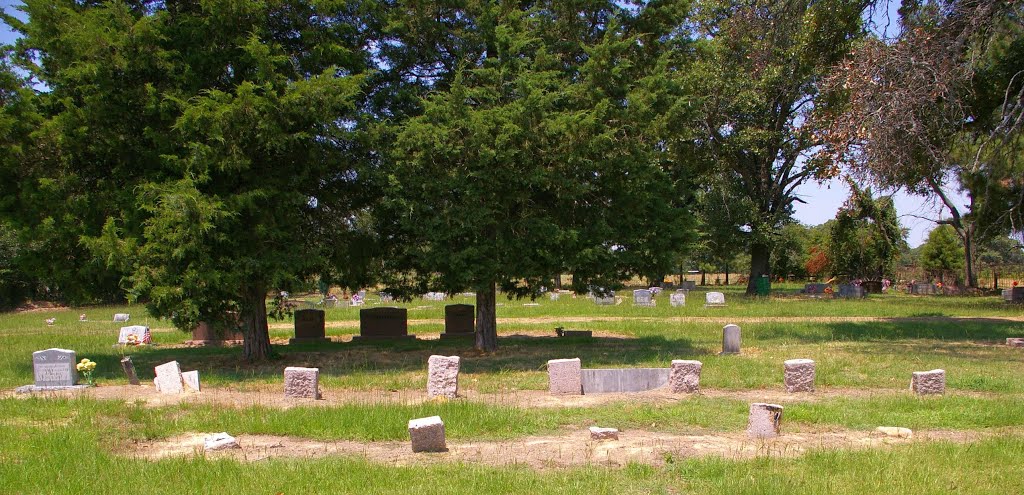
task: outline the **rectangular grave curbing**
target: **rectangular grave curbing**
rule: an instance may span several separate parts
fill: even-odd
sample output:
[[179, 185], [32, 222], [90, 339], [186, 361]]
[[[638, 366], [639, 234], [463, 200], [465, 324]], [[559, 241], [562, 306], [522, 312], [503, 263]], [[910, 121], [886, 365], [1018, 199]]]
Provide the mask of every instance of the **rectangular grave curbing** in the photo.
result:
[[815, 389], [815, 377], [816, 373], [814, 361], [809, 359], [792, 359], [784, 362], [784, 382], [787, 392], [791, 393], [798, 392], [813, 392]]
[[320, 343], [329, 342], [325, 335], [325, 311], [316, 309], [302, 309], [294, 312], [294, 323], [295, 337], [289, 340], [289, 344], [300, 343]]
[[749, 411], [747, 433], [750, 438], [771, 438], [780, 435], [783, 406], [775, 404], [761, 403], [751, 403]]
[[446, 451], [445, 431], [444, 424], [439, 416], [432, 416], [430, 417], [413, 419], [408, 422], [408, 427], [410, 435], [412, 452], [442, 452]]
[[581, 369], [580, 374], [583, 394], [639, 392], [660, 388], [668, 383], [670, 368], [622, 368], [620, 369]]
[[433, 355], [428, 358], [428, 380], [427, 389], [428, 397], [444, 397], [452, 399], [457, 398], [458, 394], [458, 378], [460, 367], [460, 358], [457, 356], [447, 356]]
[[673, 360], [671, 363], [671, 369], [668, 380], [673, 393], [695, 393], [699, 392], [699, 384], [702, 367], [702, 362], [693, 360]]
[[319, 387], [319, 368], [295, 367], [286, 367], [284, 371], [284, 393], [286, 397], [300, 398], [321, 399]]
[[553, 395], [582, 395], [581, 359], [577, 358], [571, 359], [557, 359], [548, 361], [549, 387], [549, 393]]
[[459, 338], [468, 338], [475, 337], [475, 309], [473, 305], [467, 304], [453, 304], [445, 306], [445, 330], [440, 336], [441, 339]]
[[414, 335], [408, 335], [408, 317], [406, 308], [391, 307], [360, 309], [360, 335], [354, 336], [352, 340], [369, 339], [415, 339]]
[[944, 394], [946, 379], [944, 369], [937, 369], [933, 370], [920, 372], [912, 372], [911, 390], [915, 393], [920, 395], [937, 394]]

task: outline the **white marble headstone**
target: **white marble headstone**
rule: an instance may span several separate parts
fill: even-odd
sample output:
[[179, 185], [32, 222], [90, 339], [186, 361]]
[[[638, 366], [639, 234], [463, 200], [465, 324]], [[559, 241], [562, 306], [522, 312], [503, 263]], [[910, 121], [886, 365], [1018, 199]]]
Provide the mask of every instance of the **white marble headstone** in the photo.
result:
[[706, 305], [725, 305], [725, 298], [723, 293], [719, 292], [708, 292], [706, 295]]
[[679, 292], [670, 294], [670, 304], [674, 307], [685, 306], [686, 301], [686, 297], [685, 293]]
[[180, 393], [184, 392], [182, 375], [179, 363], [176, 361], [172, 361], [155, 367], [156, 378], [155, 383], [157, 390], [162, 393]]
[[146, 334], [150, 332], [149, 327], [142, 325], [134, 325], [130, 326], [121, 327], [118, 339], [118, 344], [124, 344], [128, 342], [129, 335], [133, 335], [137, 338], [136, 342], [141, 343], [146, 341]]
[[130, 315], [126, 313], [115, 313], [113, 319], [114, 322], [125, 322], [129, 321]]

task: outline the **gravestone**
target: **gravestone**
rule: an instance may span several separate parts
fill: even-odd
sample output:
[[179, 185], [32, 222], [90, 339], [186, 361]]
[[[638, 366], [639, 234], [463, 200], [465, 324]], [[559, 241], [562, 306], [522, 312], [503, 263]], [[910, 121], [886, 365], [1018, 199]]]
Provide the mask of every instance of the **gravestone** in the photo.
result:
[[652, 390], [663, 386], [668, 383], [670, 371], [668, 368], [621, 368], [617, 369], [582, 369], [580, 375], [583, 394], [637, 392]]
[[594, 299], [595, 304], [600, 305], [616, 305], [616, 299], [613, 291], [603, 295], [604, 296], [595, 294]]
[[759, 403], [751, 403], [749, 411], [747, 433], [750, 438], [771, 438], [779, 435], [783, 410], [783, 406], [775, 404]]
[[76, 367], [77, 363], [75, 351], [66, 349], [53, 348], [45, 350], [33, 352], [33, 361], [34, 383], [36, 387], [69, 387], [75, 385], [77, 378], [77, 372]]
[[386, 292], [380, 292], [379, 295], [380, 299], [382, 303], [391, 303], [394, 301], [394, 297], [390, 294]]
[[1002, 290], [1002, 295], [1005, 302], [1010, 303], [1024, 303], [1024, 287], [1015, 287], [1006, 289]]
[[784, 362], [784, 382], [787, 392], [813, 392], [815, 389], [815, 361], [808, 359], [792, 359]]
[[430, 417], [413, 419], [408, 422], [408, 426], [411, 442], [411, 447], [413, 452], [442, 452], [446, 451], [445, 432], [444, 424], [439, 416], [434, 416]]
[[825, 293], [825, 289], [831, 285], [822, 283], [809, 283], [805, 285], [803, 292], [806, 294], [813, 295], [821, 295]]
[[593, 426], [589, 428], [590, 436], [592, 440], [619, 440], [619, 430], [614, 428], [606, 428]]
[[130, 315], [131, 314], [121, 313], [116, 313], [113, 317], [113, 321], [116, 322], [125, 322], [129, 321]]
[[837, 297], [849, 299], [852, 298], [862, 298], [866, 297], [866, 292], [863, 287], [851, 284], [840, 284], [838, 288]]
[[556, 327], [555, 329], [557, 337], [576, 338], [593, 338], [592, 330], [581, 330], [565, 329], [562, 327]]
[[549, 295], [549, 300], [554, 301], [558, 301], [561, 295], [557, 292], [550, 292]]
[[669, 382], [673, 393], [694, 393], [699, 392], [699, 383], [702, 367], [702, 362], [693, 360], [673, 360], [671, 363], [671, 371], [669, 377]]
[[180, 366], [177, 361], [172, 361], [155, 367], [155, 372], [156, 376], [154, 381], [157, 391], [163, 393], [180, 393], [184, 392], [184, 386]]
[[549, 393], [553, 395], [582, 395], [581, 359], [577, 358], [571, 359], [557, 359], [548, 361], [549, 385]]
[[140, 382], [137, 376], [135, 368], [131, 356], [126, 356], [120, 360], [122, 368], [128, 380], [131, 385], [140, 385]]
[[319, 399], [321, 398], [319, 387], [319, 368], [294, 367], [285, 367], [284, 373], [285, 397]]
[[445, 306], [445, 330], [440, 336], [441, 339], [457, 338], [471, 338], [475, 336], [475, 309], [473, 305], [465, 304], [454, 304]]
[[186, 388], [192, 391], [197, 392], [201, 392], [200, 380], [198, 371], [195, 370], [191, 371], [181, 373], [183, 383]]
[[289, 344], [299, 343], [322, 342], [330, 342], [325, 336], [325, 311], [316, 309], [302, 309], [294, 312], [294, 319], [295, 337], [289, 340]]
[[415, 339], [415, 336], [408, 334], [407, 309], [395, 307], [380, 307], [360, 310], [360, 335], [354, 336], [352, 340], [371, 339]]
[[444, 301], [446, 298], [446, 294], [442, 292], [429, 292], [423, 295], [425, 300], [430, 301]]
[[681, 284], [681, 288], [686, 291], [691, 291], [696, 289], [696, 281], [684, 280]]
[[918, 295], [932, 295], [936, 294], [936, 286], [932, 284], [928, 283], [916, 283], [911, 286], [911, 293]]
[[452, 399], [457, 398], [458, 394], [458, 378], [460, 366], [460, 358], [457, 356], [450, 356], [431, 355], [428, 360], [428, 380], [427, 389], [428, 397], [444, 397]]
[[151, 343], [151, 333], [148, 326], [140, 325], [129, 326], [121, 327], [120, 330], [118, 340], [118, 344], [127, 344], [129, 341], [129, 335], [135, 335], [135, 344], [147, 344]]
[[881, 294], [883, 291], [883, 282], [875, 280], [873, 281], [862, 281], [861, 286], [864, 290], [866, 294]]
[[670, 294], [670, 302], [671, 306], [676, 307], [680, 307], [685, 306], [686, 302], [686, 294], [682, 292], [677, 292]]
[[723, 341], [721, 354], [736, 354], [740, 353], [741, 343], [741, 331], [740, 327], [734, 324], [729, 324], [724, 326], [723, 331]]
[[1006, 338], [1006, 345], [1012, 347], [1024, 347], [1024, 338]]
[[912, 372], [911, 390], [919, 395], [936, 394], [943, 394], [945, 389], [946, 379], [944, 370], [938, 369], [922, 372]]
[[200, 322], [192, 331], [192, 339], [186, 342], [187, 345], [203, 346], [208, 345], [239, 344], [244, 342], [244, 336], [242, 332], [238, 330], [229, 331], [229, 330], [215, 327], [207, 322]]
[[719, 292], [707, 292], [705, 298], [705, 307], [714, 307], [725, 306], [725, 297], [723, 293]]
[[641, 306], [646, 306], [648, 307], [656, 305], [651, 291], [647, 289], [640, 289], [638, 290], [634, 290], [633, 293], [634, 305]]

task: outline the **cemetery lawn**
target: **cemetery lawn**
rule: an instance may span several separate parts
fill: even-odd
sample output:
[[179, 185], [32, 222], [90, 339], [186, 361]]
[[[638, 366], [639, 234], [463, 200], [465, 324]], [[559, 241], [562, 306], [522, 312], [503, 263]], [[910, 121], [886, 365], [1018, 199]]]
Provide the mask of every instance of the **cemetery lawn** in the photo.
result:
[[[1007, 337], [1024, 337], [1024, 309], [1005, 305], [996, 297], [873, 296], [863, 301], [817, 300], [794, 294], [752, 300], [727, 291], [725, 308], [704, 308], [702, 292], [692, 292], [685, 307], [673, 309], [663, 293], [654, 308], [633, 307], [628, 297], [618, 306], [596, 306], [586, 298], [528, 301], [499, 300], [499, 352], [480, 356], [466, 343], [432, 340], [363, 344], [347, 342], [358, 332], [358, 308], [327, 309], [329, 345], [274, 345], [280, 358], [265, 364], [244, 363], [236, 347], [187, 348], [181, 344], [190, 337], [147, 315], [142, 307], [93, 307], [1, 314], [0, 394], [0, 493], [305, 493], [867, 493], [1024, 493], [1024, 382], [1024, 350], [1003, 345]], [[585, 368], [667, 367], [672, 359], [702, 360], [701, 395], [683, 396], [662, 393], [554, 398], [546, 393], [548, 359], [580, 357]], [[644, 459], [613, 451], [608, 457], [543, 465], [507, 462], [529, 438], [564, 441], [566, 460], [584, 443], [579, 433], [594, 425], [620, 428], [623, 437], [648, 435], [652, 446], [672, 436], [689, 435], [722, 443], [711, 455], [687, 449]], [[147, 451], [196, 434], [222, 431], [255, 439], [281, 437], [285, 451], [291, 441], [360, 446], [338, 454], [305, 456], [246, 451], [246, 458], [196, 455], [145, 457]], [[32, 382], [31, 352], [52, 347], [66, 348], [97, 362], [97, 388], [84, 393], [14, 396], [12, 388]], [[783, 437], [807, 438], [806, 442], [762, 444], [742, 439], [750, 403], [765, 401], [784, 404]], [[467, 397], [451, 401], [424, 401], [428, 355], [461, 355], [460, 391]], [[152, 390], [153, 366], [172, 360], [199, 371], [205, 392], [180, 398], [156, 395]], [[407, 454], [408, 419], [435, 415], [444, 418], [451, 454]], [[282, 396], [282, 369], [287, 366], [319, 366], [325, 401], [285, 401]], [[807, 357], [817, 362], [816, 393], [786, 394], [782, 385], [782, 360]], [[443, 302], [409, 302], [410, 332], [434, 338], [443, 328]], [[130, 324], [149, 324], [156, 345], [126, 349], [113, 346], [120, 324], [109, 321], [114, 312], [132, 313]], [[945, 368], [948, 388], [944, 396], [918, 397], [907, 391], [911, 372]], [[733, 322], [742, 327], [742, 355], [720, 357], [722, 325]], [[127, 387], [118, 363], [123, 353], [132, 356], [145, 387]], [[880, 425], [912, 428], [916, 439], [883, 441], [872, 431]], [[459, 445], [477, 442], [492, 449], [481, 463], [458, 457]], [[554, 338], [554, 327], [593, 330], [594, 339]], [[270, 331], [276, 344], [291, 336], [291, 322], [281, 322]], [[457, 296], [454, 302], [473, 304], [472, 298]], [[379, 444], [393, 449], [372, 454]]]

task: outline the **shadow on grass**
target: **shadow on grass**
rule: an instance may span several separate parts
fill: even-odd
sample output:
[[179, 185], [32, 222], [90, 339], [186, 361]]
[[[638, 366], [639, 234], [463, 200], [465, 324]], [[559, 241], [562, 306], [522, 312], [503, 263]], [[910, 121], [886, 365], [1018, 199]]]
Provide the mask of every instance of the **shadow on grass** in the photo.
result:
[[769, 323], [750, 327], [757, 339], [765, 341], [778, 340], [796, 341], [802, 343], [815, 343], [837, 341], [895, 341], [913, 339], [923, 339], [945, 341], [1004, 343], [1007, 337], [1024, 336], [1024, 322], [1020, 322], [990, 318], [951, 319], [943, 318], [893, 318], [887, 320], [867, 322], [830, 322], [799, 324]]

